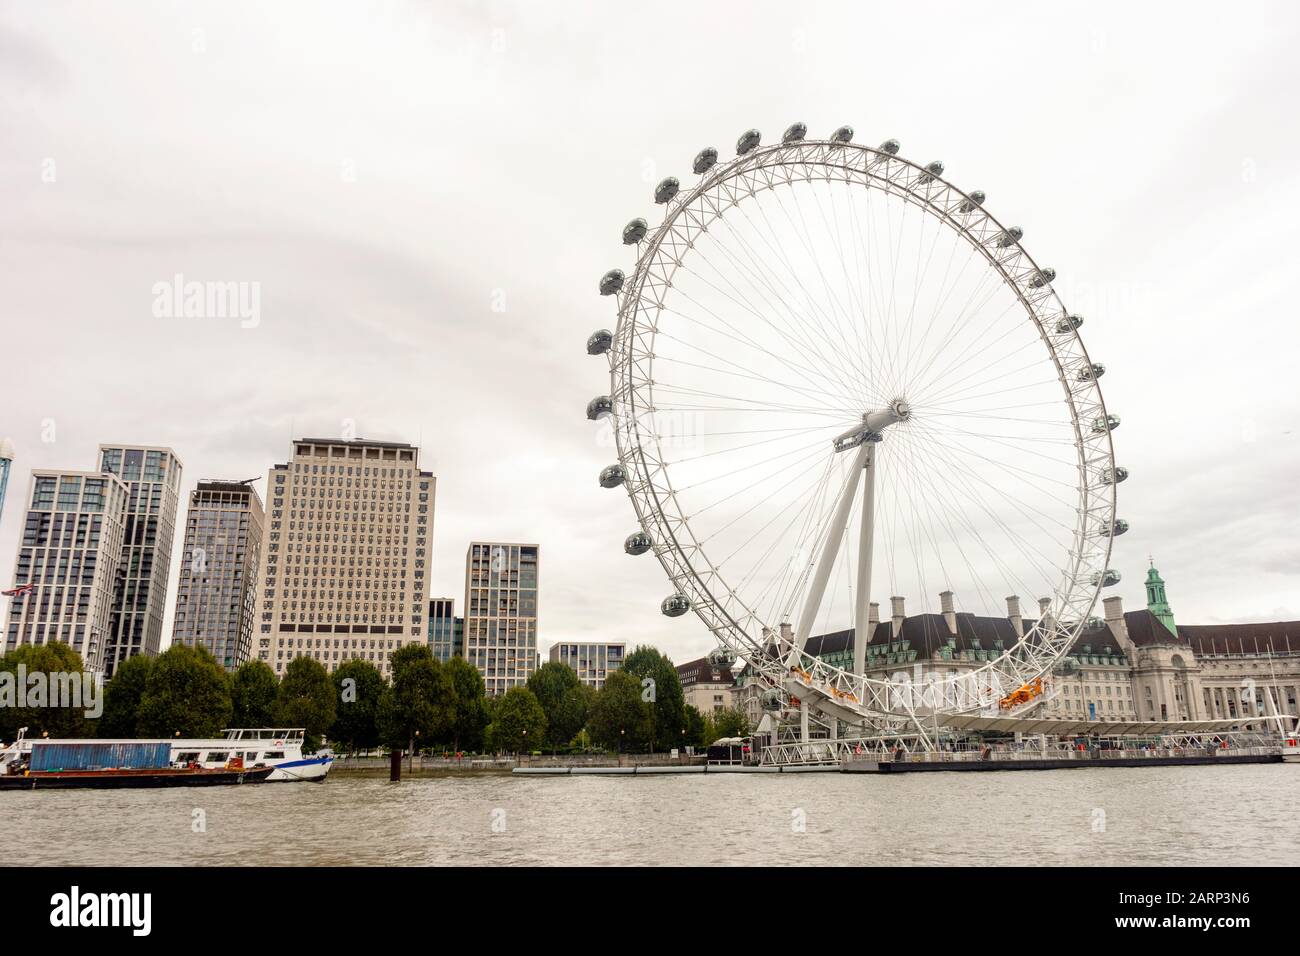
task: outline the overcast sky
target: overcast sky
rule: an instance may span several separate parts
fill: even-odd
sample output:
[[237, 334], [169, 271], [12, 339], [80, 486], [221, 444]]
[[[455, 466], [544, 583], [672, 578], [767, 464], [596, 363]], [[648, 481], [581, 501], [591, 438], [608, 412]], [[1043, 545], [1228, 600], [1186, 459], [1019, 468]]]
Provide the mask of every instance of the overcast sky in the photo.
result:
[[[19, 449], [0, 533], [0, 581], [9, 582], [31, 467], [94, 468], [98, 442], [170, 444], [184, 462], [186, 494], [198, 478], [249, 478], [288, 458], [293, 436], [356, 435], [420, 443], [422, 464], [438, 476], [432, 591], [462, 599], [464, 550], [472, 537], [541, 543], [540, 646], [576, 638], [652, 641], [680, 661], [712, 646], [696, 618], [664, 619], [657, 607], [669, 588], [653, 558], [625, 558], [620, 543], [635, 524], [626, 494], [598, 489], [594, 476], [613, 456], [583, 416], [587, 399], [608, 389], [603, 362], [585, 356], [585, 335], [615, 318], [595, 284], [606, 268], [631, 265], [618, 233], [631, 216], [653, 217], [652, 184], [666, 174], [689, 177], [691, 157], [706, 144], [730, 157], [738, 134], [753, 125], [770, 141], [797, 119], [818, 136], [848, 122], [867, 143], [897, 136], [906, 157], [943, 160], [954, 184], [986, 190], [990, 212], [1021, 227], [1035, 260], [1056, 267], [1063, 301], [1085, 317], [1088, 350], [1107, 366], [1106, 401], [1123, 420], [1115, 445], [1132, 478], [1121, 488], [1119, 514], [1132, 523], [1113, 560], [1128, 608], [1140, 607], [1147, 553], [1155, 555], [1180, 623], [1300, 619], [1300, 406], [1295, 213], [1300, 207], [1300, 130], [1293, 101], [1300, 84], [1300, 9], [1293, 4], [791, 3], [437, 3], [0, 3], [0, 307], [3, 311], [0, 429]], [[190, 279], [260, 283], [260, 323], [245, 329], [238, 318], [158, 318], [152, 288], [179, 273]]]

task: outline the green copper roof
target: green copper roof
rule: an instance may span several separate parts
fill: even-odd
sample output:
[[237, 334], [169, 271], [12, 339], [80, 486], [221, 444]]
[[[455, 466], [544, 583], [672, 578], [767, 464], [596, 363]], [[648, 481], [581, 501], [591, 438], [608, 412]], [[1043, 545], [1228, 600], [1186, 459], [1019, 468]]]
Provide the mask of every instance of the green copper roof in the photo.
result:
[[1149, 612], [1162, 622], [1171, 634], [1177, 635], [1173, 611], [1168, 603], [1165, 588], [1165, 583], [1161, 577], [1152, 560], [1146, 579], [1147, 605]]

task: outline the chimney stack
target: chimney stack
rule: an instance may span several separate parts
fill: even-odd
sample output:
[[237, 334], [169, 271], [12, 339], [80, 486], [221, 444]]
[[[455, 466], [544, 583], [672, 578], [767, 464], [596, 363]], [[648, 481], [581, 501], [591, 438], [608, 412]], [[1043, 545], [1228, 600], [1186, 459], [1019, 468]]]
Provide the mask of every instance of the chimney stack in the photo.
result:
[[1006, 598], [1008, 617], [1018, 638], [1023, 638], [1024, 634], [1022, 617], [1019, 597], [1014, 595]]
[[875, 627], [879, 622], [879, 602], [870, 602], [869, 607], [869, 615], [868, 619], [871, 630], [874, 631]]
[[953, 592], [950, 590], [946, 590], [940, 593], [941, 606], [941, 610], [950, 633], [955, 636], [957, 633], [957, 625], [954, 602]]
[[1128, 632], [1122, 608], [1122, 600], [1120, 596], [1113, 596], [1105, 599], [1103, 603], [1105, 619], [1107, 626], [1130, 661], [1136, 661], [1136, 649]]
[[783, 640], [790, 643], [793, 639], [793, 632], [792, 625], [788, 622], [783, 622], [780, 626], [780, 635]]
[[898, 639], [901, 634], [902, 625], [905, 619], [904, 597], [900, 596], [891, 596], [892, 630], [891, 639]]

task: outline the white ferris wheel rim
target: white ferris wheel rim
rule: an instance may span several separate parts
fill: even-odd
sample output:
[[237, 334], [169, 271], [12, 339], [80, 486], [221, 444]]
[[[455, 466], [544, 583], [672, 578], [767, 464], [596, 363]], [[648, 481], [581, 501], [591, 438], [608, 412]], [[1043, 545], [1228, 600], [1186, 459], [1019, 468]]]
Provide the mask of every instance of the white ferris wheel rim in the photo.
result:
[[[1097, 434], [1088, 423], [1109, 420], [1097, 377], [1081, 378], [1080, 373], [1092, 364], [1078, 331], [1051, 282], [1020, 243], [983, 206], [933, 171], [887, 151], [851, 142], [804, 139], [756, 148], [707, 170], [696, 186], [669, 199], [663, 223], [649, 229], [639, 244], [637, 263], [618, 294], [618, 319], [610, 352], [612, 420], [619, 460], [637, 517], [670, 581], [722, 646], [747, 659], [763, 676], [777, 681], [798, 649], [782, 635], [778, 621], [765, 621], [725, 579], [701, 544], [679, 504], [654, 427], [653, 371], [658, 318], [676, 273], [693, 248], [694, 240], [730, 209], [764, 191], [818, 180], [879, 190], [913, 204], [961, 237], [1013, 293], [1040, 337], [1061, 386], [1073, 429], [1078, 498], [1073, 545], [1047, 611], [1011, 648], [958, 677], [937, 680], [938, 701], [949, 701], [945, 683], [983, 681], [996, 688], [1014, 688], [1046, 673], [1069, 649], [1088, 623], [1104, 584], [1114, 536], [1096, 530], [1114, 527], [1116, 488], [1113, 443], [1110, 427]], [[815, 678], [866, 709], [887, 716], [915, 712], [911, 703], [901, 704], [891, 680], [869, 677], [804, 656], [803, 663]], [[935, 712], [968, 712], [988, 702], [971, 700], [960, 706], [938, 704]]]

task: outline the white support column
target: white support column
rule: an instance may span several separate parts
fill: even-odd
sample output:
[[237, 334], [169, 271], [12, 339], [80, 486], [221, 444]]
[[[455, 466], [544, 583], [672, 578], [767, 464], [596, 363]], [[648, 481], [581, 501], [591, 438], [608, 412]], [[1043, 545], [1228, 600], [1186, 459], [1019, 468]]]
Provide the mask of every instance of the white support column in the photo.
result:
[[872, 569], [874, 506], [875, 464], [877, 443], [866, 442], [863, 447], [868, 449], [864, 466], [862, 511], [860, 525], [855, 603], [854, 666], [853, 673], [861, 676], [865, 670], [867, 644], [870, 638], [869, 617], [870, 589]]
[[809, 591], [797, 623], [794, 642], [796, 653], [802, 651], [814, 625], [837, 554], [840, 540], [844, 532], [856, 492], [872, 443], [864, 441], [855, 455], [847, 483], [838, 502], [827, 533]]

